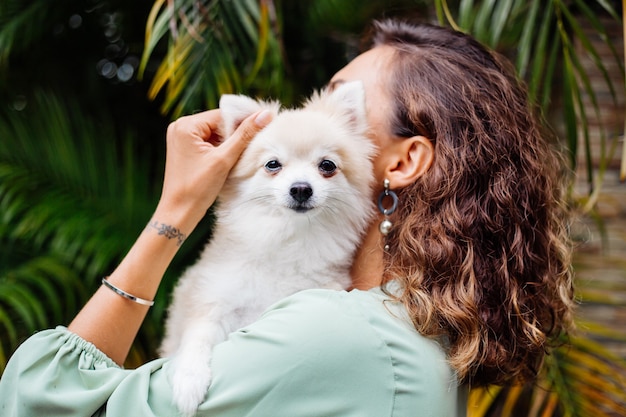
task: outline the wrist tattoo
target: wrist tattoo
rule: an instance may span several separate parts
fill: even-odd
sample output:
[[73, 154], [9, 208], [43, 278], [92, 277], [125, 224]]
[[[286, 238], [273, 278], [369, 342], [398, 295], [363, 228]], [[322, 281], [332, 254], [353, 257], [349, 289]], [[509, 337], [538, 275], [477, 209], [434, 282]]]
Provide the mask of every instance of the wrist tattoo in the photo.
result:
[[177, 239], [177, 246], [181, 246], [185, 240], [187, 236], [178, 229], [172, 226], [154, 220], [149, 222], [146, 228], [147, 229], [149, 228], [157, 230], [158, 235], [162, 235], [168, 239]]

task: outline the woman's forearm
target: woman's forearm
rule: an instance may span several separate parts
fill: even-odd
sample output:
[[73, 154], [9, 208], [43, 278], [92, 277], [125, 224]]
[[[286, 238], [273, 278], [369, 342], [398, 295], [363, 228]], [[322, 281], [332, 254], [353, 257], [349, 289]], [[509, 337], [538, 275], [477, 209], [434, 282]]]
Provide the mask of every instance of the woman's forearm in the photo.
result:
[[[198, 215], [179, 210], [171, 210], [159, 205], [148, 224], [124, 259], [107, 279], [113, 285], [132, 295], [149, 300], [154, 298], [164, 274], [185, 238], [195, 227], [199, 220]], [[68, 329], [95, 345], [117, 363], [122, 364], [127, 356], [133, 341], [150, 307], [129, 300], [102, 286], [93, 296], [71, 323]]]

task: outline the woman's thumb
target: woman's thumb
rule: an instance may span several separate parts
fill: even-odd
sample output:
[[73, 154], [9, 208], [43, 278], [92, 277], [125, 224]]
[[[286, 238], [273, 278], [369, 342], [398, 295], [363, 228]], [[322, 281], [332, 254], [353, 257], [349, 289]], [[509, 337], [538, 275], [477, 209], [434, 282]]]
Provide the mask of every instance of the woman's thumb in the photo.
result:
[[271, 111], [266, 109], [257, 114], [255, 118], [254, 119], [254, 124], [260, 129], [264, 128], [273, 119], [273, 115]]
[[233, 148], [232, 151], [238, 159], [239, 154], [240, 155], [257, 133], [270, 123], [274, 115], [270, 110], [263, 110], [254, 114], [253, 114], [244, 120], [231, 136], [225, 140], [221, 147]]

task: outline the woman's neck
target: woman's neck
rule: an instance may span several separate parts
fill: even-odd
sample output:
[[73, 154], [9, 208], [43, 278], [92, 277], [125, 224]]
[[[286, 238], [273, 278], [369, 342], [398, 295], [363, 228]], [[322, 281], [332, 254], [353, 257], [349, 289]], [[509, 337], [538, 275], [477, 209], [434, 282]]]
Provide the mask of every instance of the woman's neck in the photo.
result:
[[383, 256], [384, 250], [383, 248], [382, 237], [378, 229], [378, 222], [374, 221], [370, 225], [362, 241], [361, 246], [357, 249], [350, 273], [352, 281], [352, 288], [363, 290], [368, 290], [381, 285], [383, 277]]

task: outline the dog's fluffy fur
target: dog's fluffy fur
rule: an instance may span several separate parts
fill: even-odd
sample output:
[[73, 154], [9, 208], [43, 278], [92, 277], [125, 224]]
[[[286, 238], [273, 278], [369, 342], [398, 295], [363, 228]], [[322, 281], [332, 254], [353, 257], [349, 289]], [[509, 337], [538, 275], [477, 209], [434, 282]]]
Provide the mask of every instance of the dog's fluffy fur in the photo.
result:
[[265, 107], [275, 113], [274, 120], [255, 137], [232, 171], [218, 199], [216, 224], [213, 235], [197, 262], [184, 273], [175, 289], [166, 324], [166, 336], [161, 347], [161, 356], [172, 356], [174, 399], [182, 413], [192, 414], [203, 399], [211, 379], [209, 363], [213, 346], [226, 338], [229, 333], [254, 321], [271, 304], [288, 295], [307, 288], [345, 289], [350, 285], [349, 269], [356, 246], [373, 212], [371, 188], [373, 179], [372, 158], [375, 149], [367, 138], [363, 88], [360, 82], [340, 85], [335, 91], [315, 93], [302, 109], [278, 111], [279, 104], [257, 101], [244, 96], [226, 95], [220, 101], [227, 138], [245, 117]]

